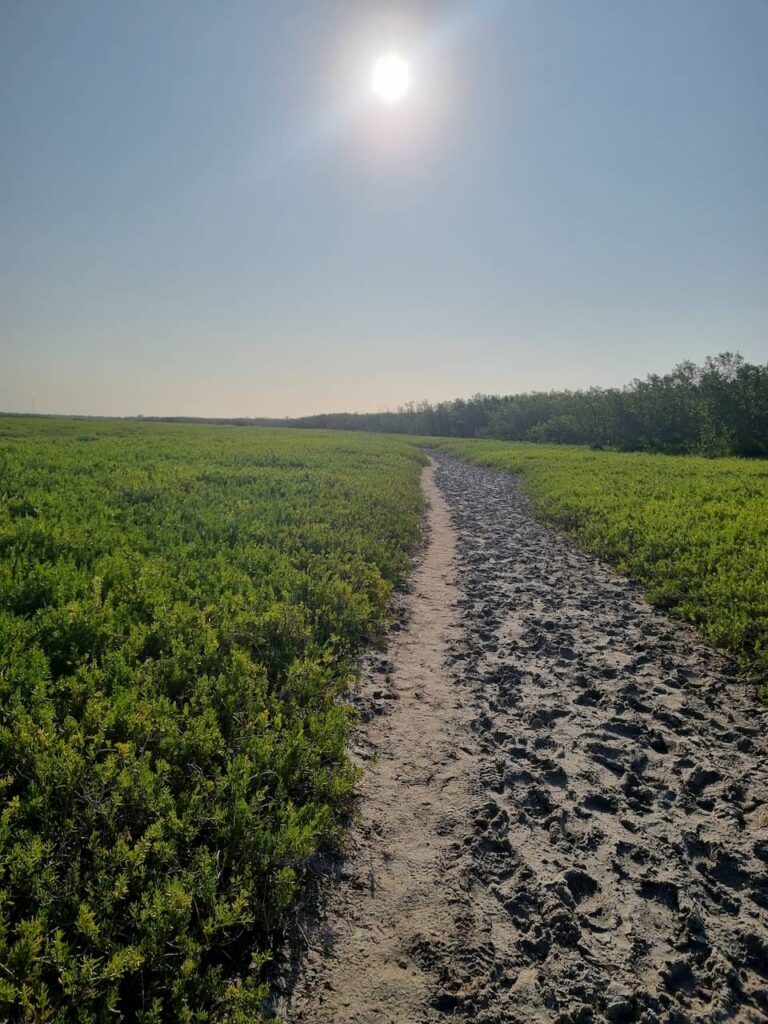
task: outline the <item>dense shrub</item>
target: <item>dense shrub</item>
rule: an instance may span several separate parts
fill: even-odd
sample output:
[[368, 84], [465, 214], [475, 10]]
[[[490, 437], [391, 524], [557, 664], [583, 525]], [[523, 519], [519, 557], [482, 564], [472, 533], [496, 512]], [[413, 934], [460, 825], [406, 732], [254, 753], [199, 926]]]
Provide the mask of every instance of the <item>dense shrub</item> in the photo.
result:
[[383, 628], [391, 586], [406, 572], [418, 528], [420, 454], [400, 441], [291, 432], [0, 419], [0, 1019], [46, 1022], [196, 1022], [254, 1020], [263, 991], [262, 971], [272, 938], [295, 898], [308, 858], [334, 840], [355, 779], [345, 752], [350, 712], [337, 700], [351, 673], [355, 651]]

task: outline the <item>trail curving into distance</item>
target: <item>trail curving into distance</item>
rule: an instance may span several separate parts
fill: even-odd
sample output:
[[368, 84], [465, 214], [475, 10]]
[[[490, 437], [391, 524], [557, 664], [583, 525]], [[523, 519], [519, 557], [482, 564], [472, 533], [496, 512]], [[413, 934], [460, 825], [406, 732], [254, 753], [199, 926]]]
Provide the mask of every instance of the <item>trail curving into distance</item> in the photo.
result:
[[442, 1021], [578, 1024], [594, 1021], [671, 1022], [768, 1021], [768, 714], [748, 689], [728, 678], [719, 656], [699, 643], [691, 629], [648, 607], [634, 586], [536, 520], [514, 477], [435, 454], [424, 480], [430, 507], [428, 544], [413, 578], [402, 631], [395, 633], [384, 663], [370, 665], [363, 688], [373, 713], [361, 733], [362, 750], [378, 752], [364, 782], [352, 850], [328, 896], [325, 916], [310, 933], [305, 970], [284, 1007], [288, 1021], [310, 1024], [431, 1024]]

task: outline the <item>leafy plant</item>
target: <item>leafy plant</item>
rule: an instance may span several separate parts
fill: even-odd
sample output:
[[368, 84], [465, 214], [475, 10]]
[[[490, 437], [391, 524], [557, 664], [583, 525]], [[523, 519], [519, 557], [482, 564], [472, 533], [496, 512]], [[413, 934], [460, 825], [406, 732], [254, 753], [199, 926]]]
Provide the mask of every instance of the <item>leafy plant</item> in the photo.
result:
[[384, 629], [390, 590], [407, 572], [422, 509], [418, 480], [423, 456], [402, 441], [308, 432], [8, 418], [0, 427], [0, 1019], [89, 1024], [120, 1020], [149, 1024], [255, 1020], [264, 992], [264, 970], [273, 938], [295, 901], [312, 854], [335, 841], [356, 779], [345, 750], [351, 719], [341, 695], [354, 669], [355, 653]]

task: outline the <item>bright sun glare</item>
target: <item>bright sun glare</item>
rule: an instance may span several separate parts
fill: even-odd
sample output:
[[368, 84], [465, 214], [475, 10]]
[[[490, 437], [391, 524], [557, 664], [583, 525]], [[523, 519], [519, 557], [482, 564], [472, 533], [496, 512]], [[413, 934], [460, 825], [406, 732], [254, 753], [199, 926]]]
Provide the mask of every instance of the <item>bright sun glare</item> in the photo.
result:
[[374, 96], [388, 104], [395, 104], [401, 101], [409, 90], [411, 77], [410, 66], [407, 61], [395, 53], [389, 53], [378, 58], [373, 65], [371, 73], [371, 90]]

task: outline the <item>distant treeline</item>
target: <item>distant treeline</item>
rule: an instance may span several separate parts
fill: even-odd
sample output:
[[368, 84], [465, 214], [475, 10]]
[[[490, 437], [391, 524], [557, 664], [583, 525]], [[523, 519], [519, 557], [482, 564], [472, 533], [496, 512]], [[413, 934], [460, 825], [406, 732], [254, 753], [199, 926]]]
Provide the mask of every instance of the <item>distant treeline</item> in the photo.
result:
[[691, 362], [680, 363], [669, 373], [635, 381], [622, 388], [527, 393], [504, 396], [479, 394], [469, 399], [407, 405], [394, 412], [363, 414], [323, 414], [278, 422], [297, 427], [340, 429], [577, 444], [619, 449], [670, 452], [695, 452], [712, 455], [768, 456], [768, 365], [750, 365], [739, 355], [726, 352], [706, 359], [702, 367]]
[[[519, 393], [505, 396], [476, 394], [471, 398], [440, 402], [409, 403], [392, 412], [366, 413], [327, 413], [296, 418], [161, 416], [113, 417], [69, 416], [75, 419], [123, 419], [155, 422], [334, 429], [433, 436], [485, 438], [584, 445], [622, 450], [721, 455], [768, 456], [768, 364], [748, 364], [740, 354], [726, 352], [706, 359], [701, 366], [685, 360], [668, 373], [635, 380], [621, 388]], [[0, 413], [4, 415], [33, 416], [38, 414]]]

